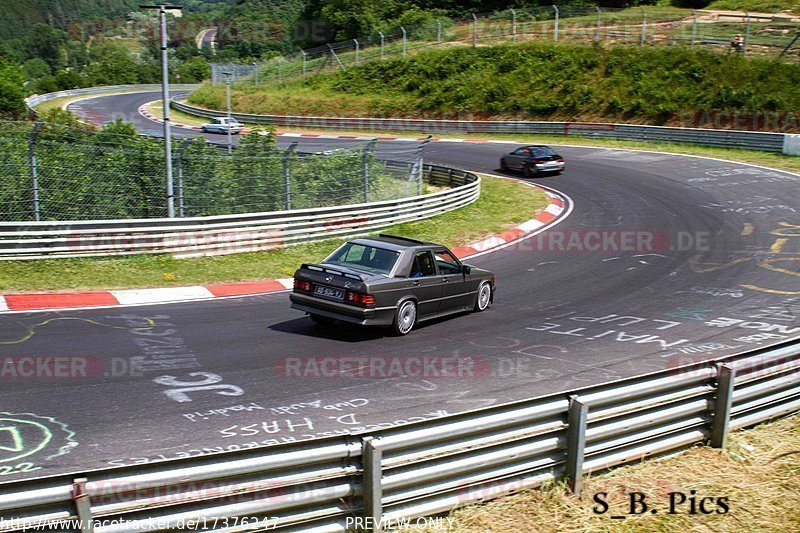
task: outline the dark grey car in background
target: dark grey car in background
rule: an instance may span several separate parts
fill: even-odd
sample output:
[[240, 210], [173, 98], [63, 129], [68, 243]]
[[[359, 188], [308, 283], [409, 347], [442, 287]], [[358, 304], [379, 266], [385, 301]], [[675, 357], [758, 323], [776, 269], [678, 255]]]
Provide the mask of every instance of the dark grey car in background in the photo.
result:
[[557, 153], [552, 148], [542, 145], [531, 145], [521, 147], [501, 157], [500, 162], [500, 166], [503, 171], [513, 170], [521, 172], [526, 177], [535, 177], [550, 173], [557, 174], [561, 172], [565, 169], [565, 162], [563, 157]]
[[290, 296], [291, 307], [308, 313], [315, 322], [323, 324], [338, 320], [364, 325], [391, 326], [396, 335], [405, 335], [420, 321], [471, 310], [482, 311], [488, 308], [494, 297], [495, 277], [491, 272], [463, 264], [445, 246], [400, 237], [381, 235], [377, 237], [355, 239], [344, 244], [320, 264], [303, 264], [294, 274], [294, 289]]

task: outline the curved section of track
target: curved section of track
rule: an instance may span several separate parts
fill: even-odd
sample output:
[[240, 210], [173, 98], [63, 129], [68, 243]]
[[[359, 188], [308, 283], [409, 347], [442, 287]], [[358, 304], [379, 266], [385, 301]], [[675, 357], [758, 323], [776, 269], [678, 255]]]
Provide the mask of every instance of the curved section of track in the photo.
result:
[[[798, 175], [723, 161], [646, 152], [564, 147], [569, 169], [561, 176], [540, 180], [574, 199], [574, 213], [554, 229], [473, 260], [476, 265], [497, 272], [498, 292], [491, 310], [424, 324], [405, 338], [384, 337], [383, 332], [346, 327], [323, 329], [289, 307], [286, 293], [218, 301], [105, 310], [0, 315], [0, 347], [5, 358], [80, 356], [92, 362], [84, 377], [34, 379], [3, 374], [3, 409], [18, 419], [34, 415], [55, 421], [46, 444], [23, 460], [9, 460], [11, 444], [26, 449], [45, 442], [31, 429], [21, 441], [0, 441], [0, 474], [6, 479], [152, 461], [384, 427], [621, 378], [765, 346], [797, 335], [800, 304], [800, 201], [796, 194]], [[494, 172], [505, 145], [436, 143], [425, 147], [428, 161], [484, 172]], [[145, 130], [158, 130], [159, 124], [147, 123], [134, 110], [154, 95], [121, 95], [80, 102], [98, 118], [115, 109]], [[310, 141], [307, 148], [334, 143]]]

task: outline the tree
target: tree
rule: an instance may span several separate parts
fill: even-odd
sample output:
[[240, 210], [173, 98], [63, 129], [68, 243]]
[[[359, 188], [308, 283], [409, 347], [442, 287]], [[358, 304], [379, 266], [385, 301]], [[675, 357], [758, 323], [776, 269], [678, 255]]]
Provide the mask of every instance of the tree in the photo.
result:
[[57, 70], [65, 65], [65, 55], [62, 49], [62, 45], [66, 43], [66, 35], [63, 31], [55, 29], [46, 24], [35, 24], [30, 29], [28, 33], [27, 44], [27, 53], [29, 58], [41, 58], [49, 64], [52, 70]]
[[34, 58], [26, 61], [22, 67], [27, 80], [34, 81], [47, 76], [51, 75], [51, 67], [44, 59], [38, 58]]
[[91, 84], [99, 85], [136, 84], [139, 78], [136, 63], [124, 46], [114, 43], [103, 43], [92, 47], [90, 51], [91, 61], [86, 70], [86, 76]]
[[205, 58], [201, 56], [197, 56], [183, 62], [178, 65], [177, 72], [180, 76], [180, 81], [184, 83], [199, 83], [206, 79], [210, 78], [210, 68]]
[[26, 106], [24, 102], [24, 89], [23, 85], [25, 78], [22, 70], [17, 65], [0, 58], [0, 114], [14, 118], [20, 118], [26, 113]]

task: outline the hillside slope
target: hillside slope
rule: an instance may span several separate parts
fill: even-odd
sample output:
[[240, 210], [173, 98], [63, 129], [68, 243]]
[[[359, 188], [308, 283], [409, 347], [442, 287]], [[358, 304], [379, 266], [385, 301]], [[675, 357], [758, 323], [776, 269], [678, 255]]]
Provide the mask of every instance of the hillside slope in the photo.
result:
[[[525, 44], [475, 48], [462, 48], [422, 53], [412, 58], [373, 62], [342, 72], [315, 76], [259, 90], [247, 86], [234, 91], [234, 108], [240, 112], [270, 114], [308, 114], [334, 116], [379, 116], [448, 118], [621, 121], [665, 125], [696, 114], [711, 123], [723, 113], [771, 113], [774, 129], [797, 130], [796, 114], [800, 113], [800, 66], [761, 59], [752, 59], [680, 48], [610, 48], [540, 44]], [[224, 87], [205, 87], [191, 95], [190, 101], [211, 108], [224, 108]]]

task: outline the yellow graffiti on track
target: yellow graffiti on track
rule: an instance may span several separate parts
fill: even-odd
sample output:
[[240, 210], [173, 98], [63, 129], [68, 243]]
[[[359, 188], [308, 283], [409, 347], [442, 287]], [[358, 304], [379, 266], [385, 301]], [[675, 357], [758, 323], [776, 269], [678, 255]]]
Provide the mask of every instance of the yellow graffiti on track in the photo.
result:
[[133, 328], [113, 325], [90, 319], [77, 317], [57, 317], [33, 324], [24, 326], [27, 331], [19, 338], [11, 340], [0, 340], [0, 345], [10, 345], [23, 343], [31, 339], [35, 334], [38, 328], [46, 326], [58, 321], [76, 321], [112, 329], [131, 331], [144, 331], [153, 329], [155, 326], [155, 320], [148, 318], [144, 319], [148, 325], [146, 326]]

